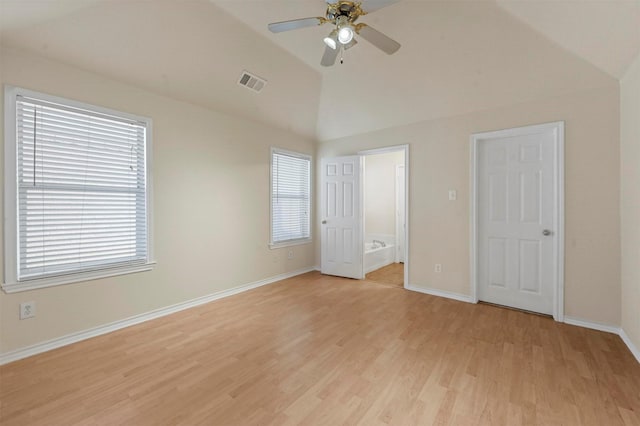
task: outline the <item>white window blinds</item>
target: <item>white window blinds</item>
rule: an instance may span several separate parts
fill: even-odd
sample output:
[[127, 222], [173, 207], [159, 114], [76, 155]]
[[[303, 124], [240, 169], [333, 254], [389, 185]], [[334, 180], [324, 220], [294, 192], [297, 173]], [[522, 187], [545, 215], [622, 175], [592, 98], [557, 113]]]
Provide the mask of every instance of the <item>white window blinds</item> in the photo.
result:
[[146, 124], [123, 118], [26, 97], [17, 96], [16, 113], [18, 263], [17, 278], [23, 280], [143, 263], [147, 260], [146, 131]]
[[272, 227], [271, 232], [272, 244], [291, 242], [310, 238], [310, 157], [298, 154], [272, 150], [272, 180], [271, 185]]

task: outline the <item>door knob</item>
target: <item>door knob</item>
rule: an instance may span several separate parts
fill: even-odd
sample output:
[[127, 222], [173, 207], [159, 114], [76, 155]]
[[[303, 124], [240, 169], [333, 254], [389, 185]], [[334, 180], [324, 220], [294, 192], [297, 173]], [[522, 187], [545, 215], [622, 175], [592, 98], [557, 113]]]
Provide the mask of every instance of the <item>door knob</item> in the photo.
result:
[[324, 220], [320, 223], [325, 224], [328, 222], [325, 220]]
[[548, 236], [552, 234], [552, 232], [550, 230], [546, 229], [542, 231], [542, 233], [544, 236]]

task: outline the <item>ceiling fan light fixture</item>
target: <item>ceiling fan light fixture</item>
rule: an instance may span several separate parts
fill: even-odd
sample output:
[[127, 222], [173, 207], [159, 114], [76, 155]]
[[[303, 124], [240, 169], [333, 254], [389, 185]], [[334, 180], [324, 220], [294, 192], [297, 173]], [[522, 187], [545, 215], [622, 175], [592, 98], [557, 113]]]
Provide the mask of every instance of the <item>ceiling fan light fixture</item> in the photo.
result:
[[324, 43], [330, 48], [334, 50], [337, 48], [337, 34], [338, 34], [337, 30], [333, 30], [328, 36], [323, 39]]
[[358, 44], [358, 39], [364, 39], [388, 55], [395, 53], [401, 47], [399, 43], [377, 30], [361, 22], [356, 23], [360, 17], [401, 0], [325, 0], [327, 4], [324, 16], [295, 19], [267, 24], [270, 32], [277, 33], [326, 24], [331, 24], [331, 32], [322, 40], [326, 46], [320, 64], [326, 67], [333, 66], [338, 56]]
[[346, 25], [341, 27], [338, 31], [338, 37], [337, 35], [338, 40], [341, 44], [345, 45], [349, 43], [353, 40], [355, 32], [353, 28], [349, 25]]

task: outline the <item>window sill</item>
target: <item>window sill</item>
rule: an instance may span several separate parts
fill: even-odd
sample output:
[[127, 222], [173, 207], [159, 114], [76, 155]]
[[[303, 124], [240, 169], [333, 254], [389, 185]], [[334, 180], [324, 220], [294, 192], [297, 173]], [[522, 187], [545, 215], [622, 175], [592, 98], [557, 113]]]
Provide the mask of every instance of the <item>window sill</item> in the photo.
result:
[[15, 282], [3, 283], [2, 288], [5, 293], [13, 293], [74, 283], [134, 273], [150, 271], [156, 263], [154, 260], [146, 263], [133, 266], [123, 267], [119, 267], [111, 269], [102, 269], [93, 271], [83, 272], [66, 275], [56, 276]]
[[307, 238], [309, 239], [293, 240], [284, 242], [274, 243], [270, 243], [269, 246], [270, 249], [276, 249], [288, 247], [293, 246], [302, 245], [312, 243], [312, 238]]

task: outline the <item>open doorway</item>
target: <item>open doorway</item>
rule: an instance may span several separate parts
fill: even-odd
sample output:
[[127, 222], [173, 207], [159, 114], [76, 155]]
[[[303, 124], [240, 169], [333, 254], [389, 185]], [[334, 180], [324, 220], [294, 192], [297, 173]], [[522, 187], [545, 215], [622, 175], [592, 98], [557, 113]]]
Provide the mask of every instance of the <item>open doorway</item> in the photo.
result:
[[406, 180], [405, 171], [406, 154], [404, 147], [392, 147], [379, 150], [366, 151], [359, 153], [363, 158], [363, 239], [364, 243], [363, 258], [365, 280], [401, 288], [405, 286], [406, 220]]
[[[368, 273], [378, 271], [380, 277], [373, 276], [378, 282], [394, 284], [399, 287], [408, 287], [410, 253], [408, 212], [409, 198], [409, 152], [408, 145], [396, 146], [359, 152], [355, 155], [320, 159], [320, 240], [321, 250], [320, 269], [323, 274], [363, 280]], [[365, 198], [365, 163], [369, 156], [369, 169], [375, 169], [376, 155], [395, 153], [388, 169], [391, 173], [369, 178], [368, 187], [371, 193]], [[382, 209], [391, 217], [384, 224], [376, 223], [376, 217], [369, 217], [369, 224], [365, 226], [365, 210], [375, 212]], [[379, 271], [383, 267], [394, 265], [393, 271]], [[365, 209], [365, 199], [374, 204]], [[377, 202], [386, 203], [385, 207], [375, 207]], [[390, 189], [384, 191], [387, 195], [381, 196], [383, 186]], [[390, 273], [395, 277], [391, 282]], [[398, 227], [404, 232], [397, 232]], [[397, 180], [396, 173], [401, 175]]]

